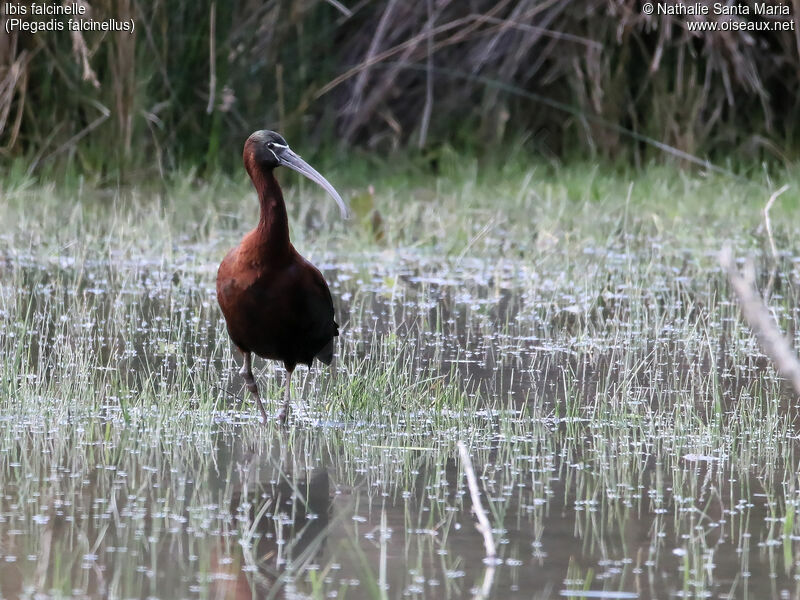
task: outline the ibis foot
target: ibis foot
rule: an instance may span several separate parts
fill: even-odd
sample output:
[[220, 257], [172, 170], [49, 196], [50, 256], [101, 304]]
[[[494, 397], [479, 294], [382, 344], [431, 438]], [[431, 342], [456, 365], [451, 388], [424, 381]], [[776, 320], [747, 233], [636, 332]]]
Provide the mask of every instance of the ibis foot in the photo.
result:
[[250, 392], [254, 397], [261, 413], [261, 420], [262, 424], [266, 425], [269, 419], [259, 394], [257, 385], [252, 372], [251, 352], [244, 352], [244, 363], [239, 372], [245, 381], [245, 385]]
[[251, 391], [261, 412], [261, 424], [266, 425], [269, 419], [269, 418], [262, 401], [257, 391]]
[[290, 387], [291, 377], [294, 370], [287, 370], [287, 377], [285, 385], [284, 398], [284, 403], [277, 415], [278, 422], [285, 426], [290, 408]]

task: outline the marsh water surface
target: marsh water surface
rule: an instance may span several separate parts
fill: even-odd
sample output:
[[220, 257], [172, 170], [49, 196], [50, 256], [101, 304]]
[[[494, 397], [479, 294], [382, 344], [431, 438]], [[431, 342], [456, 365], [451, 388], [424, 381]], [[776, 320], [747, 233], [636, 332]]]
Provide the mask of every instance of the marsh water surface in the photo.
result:
[[[424, 243], [399, 243], [405, 221], [385, 224], [392, 243], [301, 237], [299, 244], [330, 281], [341, 330], [334, 367], [297, 371], [289, 428], [263, 424], [245, 392], [214, 296], [214, 269], [228, 245], [240, 235], [246, 219], [196, 210], [197, 232], [169, 238], [171, 223], [156, 221], [145, 230], [112, 212], [100, 226], [81, 215], [52, 221], [49, 242], [31, 233], [24, 189], [0, 239], [0, 597], [5, 598], [565, 598], [795, 598], [800, 594], [799, 443], [796, 400], [762, 355], [738, 313], [707, 236], [671, 234], [659, 221], [629, 218], [623, 192], [600, 221], [590, 212], [570, 230], [541, 225], [531, 240], [512, 217], [456, 222], [435, 248], [432, 221]], [[797, 339], [799, 261], [785, 253], [769, 304], [779, 325]], [[459, 440], [467, 446], [500, 556], [487, 562], [458, 451]], [[255, 366], [262, 393], [275, 411], [284, 380], [280, 367], [258, 360]], [[549, 194], [516, 195], [520, 220]], [[418, 219], [400, 204], [384, 213]], [[315, 221], [302, 213], [293, 223]]]

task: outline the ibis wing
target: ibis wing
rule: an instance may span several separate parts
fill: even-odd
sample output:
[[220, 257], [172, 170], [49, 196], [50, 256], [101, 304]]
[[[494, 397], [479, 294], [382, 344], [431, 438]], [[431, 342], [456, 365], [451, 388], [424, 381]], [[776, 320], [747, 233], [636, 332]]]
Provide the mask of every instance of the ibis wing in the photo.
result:
[[328, 286], [320, 271], [308, 263], [310, 268], [306, 270], [308, 277], [305, 284], [299, 292], [298, 303], [303, 306], [305, 317], [304, 337], [308, 342], [308, 348], [313, 351], [313, 355], [329, 365], [333, 354], [332, 338], [338, 335], [338, 324], [335, 322], [333, 300]]

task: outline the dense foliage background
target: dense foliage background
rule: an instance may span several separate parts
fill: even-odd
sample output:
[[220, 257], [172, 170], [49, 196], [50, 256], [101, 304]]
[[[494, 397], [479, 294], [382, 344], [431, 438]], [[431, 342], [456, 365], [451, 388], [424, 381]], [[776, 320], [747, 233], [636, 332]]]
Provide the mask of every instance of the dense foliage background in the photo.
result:
[[442, 147], [493, 153], [522, 145], [548, 156], [585, 156], [640, 161], [682, 152], [712, 160], [731, 159], [748, 163], [796, 158], [798, 150], [798, 32], [689, 34], [684, 17], [644, 16], [636, 0], [246, 0], [225, 3], [208, 0], [84, 0], [92, 19], [134, 19], [135, 33], [17, 33], [0, 35], [0, 152], [4, 159], [21, 158], [31, 174], [69, 167], [83, 173], [125, 178], [189, 165], [212, 170], [238, 164], [241, 140], [255, 128], [274, 127], [308, 148], [355, 146], [386, 156], [398, 148], [419, 148], [433, 162]]

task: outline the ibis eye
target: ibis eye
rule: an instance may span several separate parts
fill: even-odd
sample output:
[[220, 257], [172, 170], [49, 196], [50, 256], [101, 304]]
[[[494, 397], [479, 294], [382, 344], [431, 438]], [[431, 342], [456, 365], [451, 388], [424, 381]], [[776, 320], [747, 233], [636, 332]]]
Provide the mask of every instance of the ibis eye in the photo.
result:
[[271, 142], [269, 142], [268, 141], [267, 146], [269, 149], [273, 149], [275, 145]]

